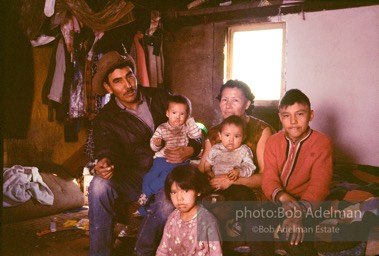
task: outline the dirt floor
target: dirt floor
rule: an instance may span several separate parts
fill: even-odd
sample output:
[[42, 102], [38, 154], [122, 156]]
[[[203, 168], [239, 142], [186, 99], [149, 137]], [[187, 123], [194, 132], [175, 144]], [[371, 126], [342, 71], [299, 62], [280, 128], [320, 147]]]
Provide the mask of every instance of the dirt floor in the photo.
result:
[[[18, 256], [22, 255], [39, 256], [45, 256], [49, 255], [60, 256], [67, 256], [71, 255], [76, 256], [81, 256], [88, 255], [89, 243], [89, 238], [88, 231], [74, 227], [64, 227], [64, 223], [69, 224], [68, 220], [74, 224], [77, 222], [85, 223], [88, 219], [88, 209], [84, 207], [76, 210], [58, 214], [51, 216], [8, 224], [2, 224], [2, 238], [1, 251], [0, 255], [5, 256]], [[133, 255], [134, 237], [120, 237], [117, 241], [117, 248], [114, 255]], [[55, 216], [57, 231], [52, 233], [48, 232], [50, 229], [50, 222]], [[117, 224], [115, 230], [118, 234], [126, 226], [122, 224]], [[129, 227], [135, 231], [135, 227], [127, 226]], [[78, 226], [83, 228], [83, 225]]]
[[[74, 255], [88, 255], [89, 241], [88, 231], [72, 227], [64, 228], [63, 225], [68, 220], [78, 221], [87, 219], [88, 209], [83, 208], [77, 212], [70, 212], [62, 213], [51, 216], [8, 224], [2, 224], [2, 251], [1, 255]], [[57, 220], [57, 232], [42, 234], [50, 230], [50, 222], [55, 216]]]
[[[74, 227], [63, 227], [68, 221], [85, 223], [88, 218], [88, 208], [75, 209], [76, 210], [58, 214], [51, 216], [8, 224], [2, 224], [2, 238], [1, 251], [0, 255], [5, 256], [17, 256], [21, 255], [40, 256], [54, 255], [55, 256], [81, 256], [88, 255], [89, 243], [88, 231]], [[339, 246], [335, 243], [318, 246], [319, 255], [358, 255], [357, 252], [361, 255], [367, 254], [367, 256], [378, 255], [379, 247], [379, 227], [376, 227], [371, 234], [369, 243], [363, 243], [359, 244], [355, 243], [348, 244], [344, 243]], [[117, 224], [115, 228], [115, 235], [122, 234], [122, 230], [126, 228], [127, 236], [119, 237], [116, 241], [114, 255], [130, 256], [133, 255], [133, 250], [135, 239], [135, 235], [141, 220], [135, 219], [129, 225]], [[50, 221], [56, 216], [57, 224], [57, 231], [53, 233], [48, 232], [50, 228]], [[234, 253], [228, 252], [224, 255], [245, 255], [242, 253]], [[330, 253], [342, 250], [347, 254]], [[325, 253], [325, 249], [330, 252]]]

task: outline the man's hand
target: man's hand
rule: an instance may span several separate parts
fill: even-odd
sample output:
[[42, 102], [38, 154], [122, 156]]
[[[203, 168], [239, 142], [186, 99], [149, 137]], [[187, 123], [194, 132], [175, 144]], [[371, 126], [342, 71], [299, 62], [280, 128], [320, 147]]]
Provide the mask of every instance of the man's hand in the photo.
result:
[[302, 242], [303, 242], [304, 238], [304, 229], [302, 223], [302, 217], [300, 216], [296, 216], [294, 212], [294, 216], [290, 218], [286, 218], [283, 222], [282, 224], [282, 228], [287, 231], [286, 232], [285, 239], [290, 242], [291, 245], [297, 245]]
[[194, 153], [194, 149], [191, 147], [186, 146], [184, 147], [176, 147], [166, 148], [164, 152], [165, 156], [166, 156], [167, 162], [174, 164], [181, 163], [185, 161], [190, 158], [193, 154]]
[[108, 179], [109, 180], [113, 176], [114, 168], [114, 164], [113, 166], [108, 158], [102, 158], [102, 159], [98, 161], [94, 168], [96, 172], [97, 175], [104, 179]]
[[284, 211], [292, 211], [301, 210], [301, 206], [300, 205], [296, 200], [296, 199], [287, 193], [282, 191], [281, 193], [280, 191], [277, 197], [280, 202], [281, 202], [282, 206], [284, 209]]
[[234, 181], [238, 179], [239, 177], [240, 172], [239, 169], [234, 169], [230, 170], [227, 174], [227, 176], [230, 180]]
[[282, 226], [286, 232], [285, 238], [288, 242], [289, 239], [291, 245], [297, 245], [304, 240], [304, 229], [302, 223], [302, 209], [300, 205], [296, 200], [296, 199], [289, 194], [285, 192], [279, 192], [278, 199], [281, 203], [287, 216], [291, 216], [291, 218], [287, 218], [283, 221]]
[[282, 191], [278, 193], [277, 198], [279, 201], [283, 203], [283, 202], [296, 201], [296, 199], [294, 197], [287, 193], [283, 191]]

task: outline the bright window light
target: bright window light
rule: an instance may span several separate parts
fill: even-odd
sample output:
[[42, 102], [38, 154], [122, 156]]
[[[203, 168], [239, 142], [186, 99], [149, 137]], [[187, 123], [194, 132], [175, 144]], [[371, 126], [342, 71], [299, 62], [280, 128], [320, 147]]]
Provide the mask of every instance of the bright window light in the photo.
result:
[[241, 80], [249, 85], [257, 100], [266, 101], [280, 100], [284, 78], [283, 74], [285, 32], [285, 23], [281, 22], [279, 23], [261, 23], [249, 25], [243, 25], [233, 26], [229, 28], [227, 44], [228, 50], [228, 55], [226, 59], [226, 79], [236, 79]]

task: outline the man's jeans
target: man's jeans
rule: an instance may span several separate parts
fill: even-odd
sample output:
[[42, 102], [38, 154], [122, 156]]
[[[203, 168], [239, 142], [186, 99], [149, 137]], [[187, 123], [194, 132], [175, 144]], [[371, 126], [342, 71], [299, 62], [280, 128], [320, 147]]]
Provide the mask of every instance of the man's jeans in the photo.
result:
[[136, 247], [135, 249], [138, 256], [146, 256], [155, 255], [161, 239], [163, 232], [164, 226], [168, 216], [175, 209], [171, 202], [167, 200], [163, 189], [157, 193], [155, 197], [155, 201], [151, 204], [147, 214], [144, 218], [140, 228], [136, 243]]
[[107, 256], [111, 254], [111, 250], [113, 243], [112, 234], [113, 236], [113, 220], [116, 214], [114, 211], [115, 200], [121, 199], [125, 202], [131, 202], [136, 201], [139, 195], [139, 190], [127, 183], [115, 179], [107, 180], [95, 175], [90, 184], [89, 189], [89, 209], [90, 243], [89, 255], [96, 255]]

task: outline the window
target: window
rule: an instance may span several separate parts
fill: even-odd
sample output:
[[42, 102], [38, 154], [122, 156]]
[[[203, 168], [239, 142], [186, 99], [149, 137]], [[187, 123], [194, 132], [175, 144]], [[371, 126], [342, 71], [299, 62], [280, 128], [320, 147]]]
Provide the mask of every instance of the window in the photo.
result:
[[226, 51], [227, 55], [225, 59], [225, 80], [234, 79], [242, 80], [249, 85], [256, 98], [256, 105], [265, 105], [275, 103], [279, 100], [284, 89], [284, 74], [285, 38], [285, 22], [278, 22], [276, 23], [258, 23], [232, 26], [228, 28]]

